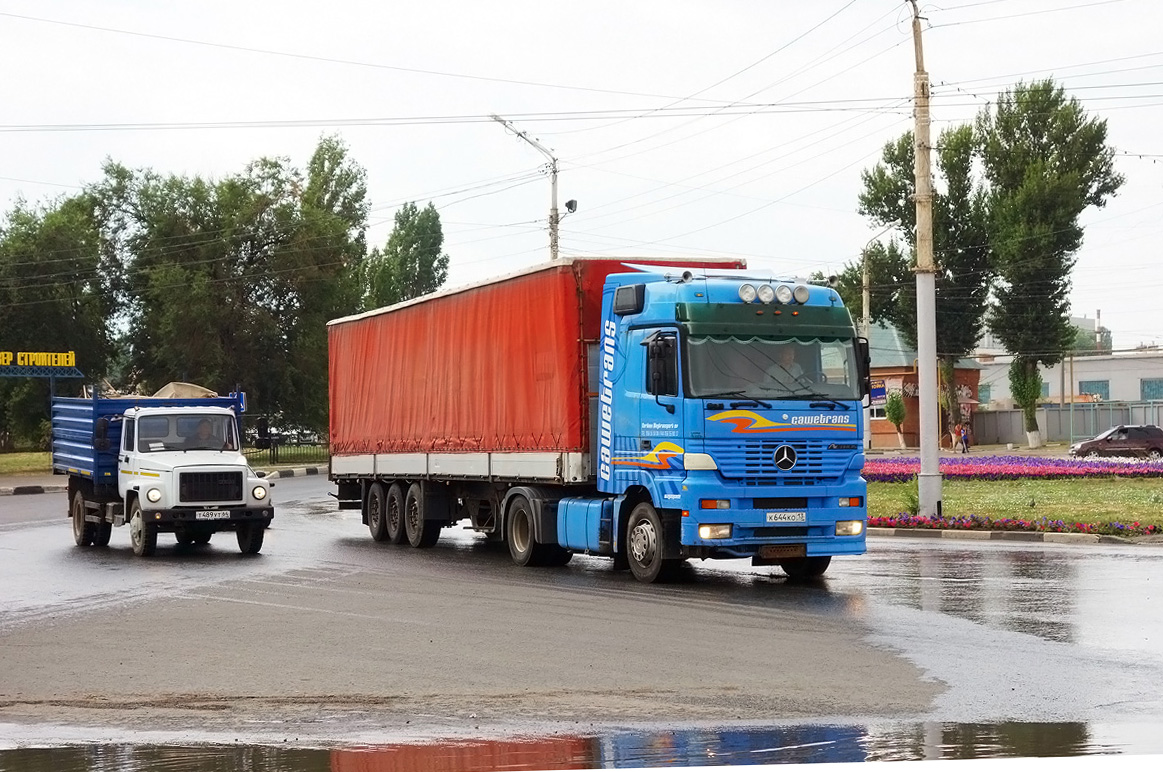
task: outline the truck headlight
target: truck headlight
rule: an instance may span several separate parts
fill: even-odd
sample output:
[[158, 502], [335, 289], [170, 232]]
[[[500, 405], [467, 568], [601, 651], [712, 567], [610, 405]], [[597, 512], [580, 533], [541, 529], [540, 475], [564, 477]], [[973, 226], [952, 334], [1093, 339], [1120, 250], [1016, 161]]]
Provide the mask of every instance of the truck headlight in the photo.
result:
[[252, 491], [252, 496], [257, 500], [261, 500], [265, 498], [267, 494], [266, 488], [262, 486], [255, 486]]
[[727, 539], [731, 537], [732, 533], [732, 524], [704, 524], [699, 526], [699, 538], [704, 540], [719, 539]]
[[149, 502], [155, 503], [159, 501], [162, 497], [162, 493], [160, 489], [156, 488], [151, 488], [146, 492], [146, 497]]
[[848, 521], [837, 521], [835, 528], [835, 535], [840, 536], [858, 536], [864, 531], [864, 522], [861, 520], [850, 520]]

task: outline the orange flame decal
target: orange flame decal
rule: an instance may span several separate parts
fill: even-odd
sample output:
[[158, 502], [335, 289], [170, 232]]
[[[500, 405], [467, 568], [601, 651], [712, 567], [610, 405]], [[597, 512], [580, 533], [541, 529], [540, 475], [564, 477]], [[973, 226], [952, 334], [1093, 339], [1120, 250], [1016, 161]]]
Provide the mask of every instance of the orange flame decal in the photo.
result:
[[643, 468], [664, 470], [670, 468], [670, 459], [682, 456], [685, 452], [683, 448], [671, 442], [661, 442], [650, 452], [644, 455], [635, 457], [615, 457], [613, 463], [617, 465], [633, 466]]

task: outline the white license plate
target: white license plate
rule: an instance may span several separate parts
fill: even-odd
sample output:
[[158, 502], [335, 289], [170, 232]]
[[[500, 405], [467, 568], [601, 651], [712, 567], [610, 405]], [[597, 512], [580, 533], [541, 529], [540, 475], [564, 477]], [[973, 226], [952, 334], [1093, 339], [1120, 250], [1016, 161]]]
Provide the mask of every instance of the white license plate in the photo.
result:
[[195, 519], [206, 520], [229, 519], [231, 515], [230, 511], [218, 510], [199, 510], [195, 512]]
[[770, 512], [766, 513], [766, 522], [771, 523], [798, 522], [806, 522], [806, 512]]

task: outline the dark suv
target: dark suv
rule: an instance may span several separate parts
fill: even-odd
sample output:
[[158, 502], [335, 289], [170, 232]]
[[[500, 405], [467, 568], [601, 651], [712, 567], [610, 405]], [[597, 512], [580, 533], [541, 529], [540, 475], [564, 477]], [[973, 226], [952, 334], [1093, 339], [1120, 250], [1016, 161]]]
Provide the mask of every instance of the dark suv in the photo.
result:
[[1106, 431], [1092, 439], [1071, 445], [1070, 454], [1078, 457], [1123, 456], [1145, 457], [1158, 460], [1163, 457], [1163, 429], [1154, 425], [1120, 425]]

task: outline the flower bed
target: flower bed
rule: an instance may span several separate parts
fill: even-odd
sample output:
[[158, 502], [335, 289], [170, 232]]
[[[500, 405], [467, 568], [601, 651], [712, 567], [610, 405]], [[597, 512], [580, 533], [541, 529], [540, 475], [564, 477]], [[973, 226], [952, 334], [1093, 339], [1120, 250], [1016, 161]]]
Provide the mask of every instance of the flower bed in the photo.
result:
[[[975, 480], [1057, 479], [1103, 476], [1152, 478], [1163, 477], [1163, 462], [1134, 459], [1086, 459], [1002, 456], [966, 456], [955, 458], [941, 458], [939, 462], [942, 475], [948, 479]], [[908, 482], [919, 472], [920, 463], [917, 457], [868, 457], [865, 462], [862, 475], [868, 482]]]
[[1006, 518], [994, 519], [977, 515], [953, 518], [916, 516], [903, 514], [886, 517], [869, 517], [868, 527], [937, 529], [944, 530], [982, 530], [1033, 531], [1063, 533], [1079, 533], [1101, 535], [1138, 536], [1163, 534], [1163, 528], [1157, 525], [1145, 525], [1138, 522], [1127, 524], [1114, 522], [1100, 523], [1087, 523], [1045, 519], [1016, 519]]

